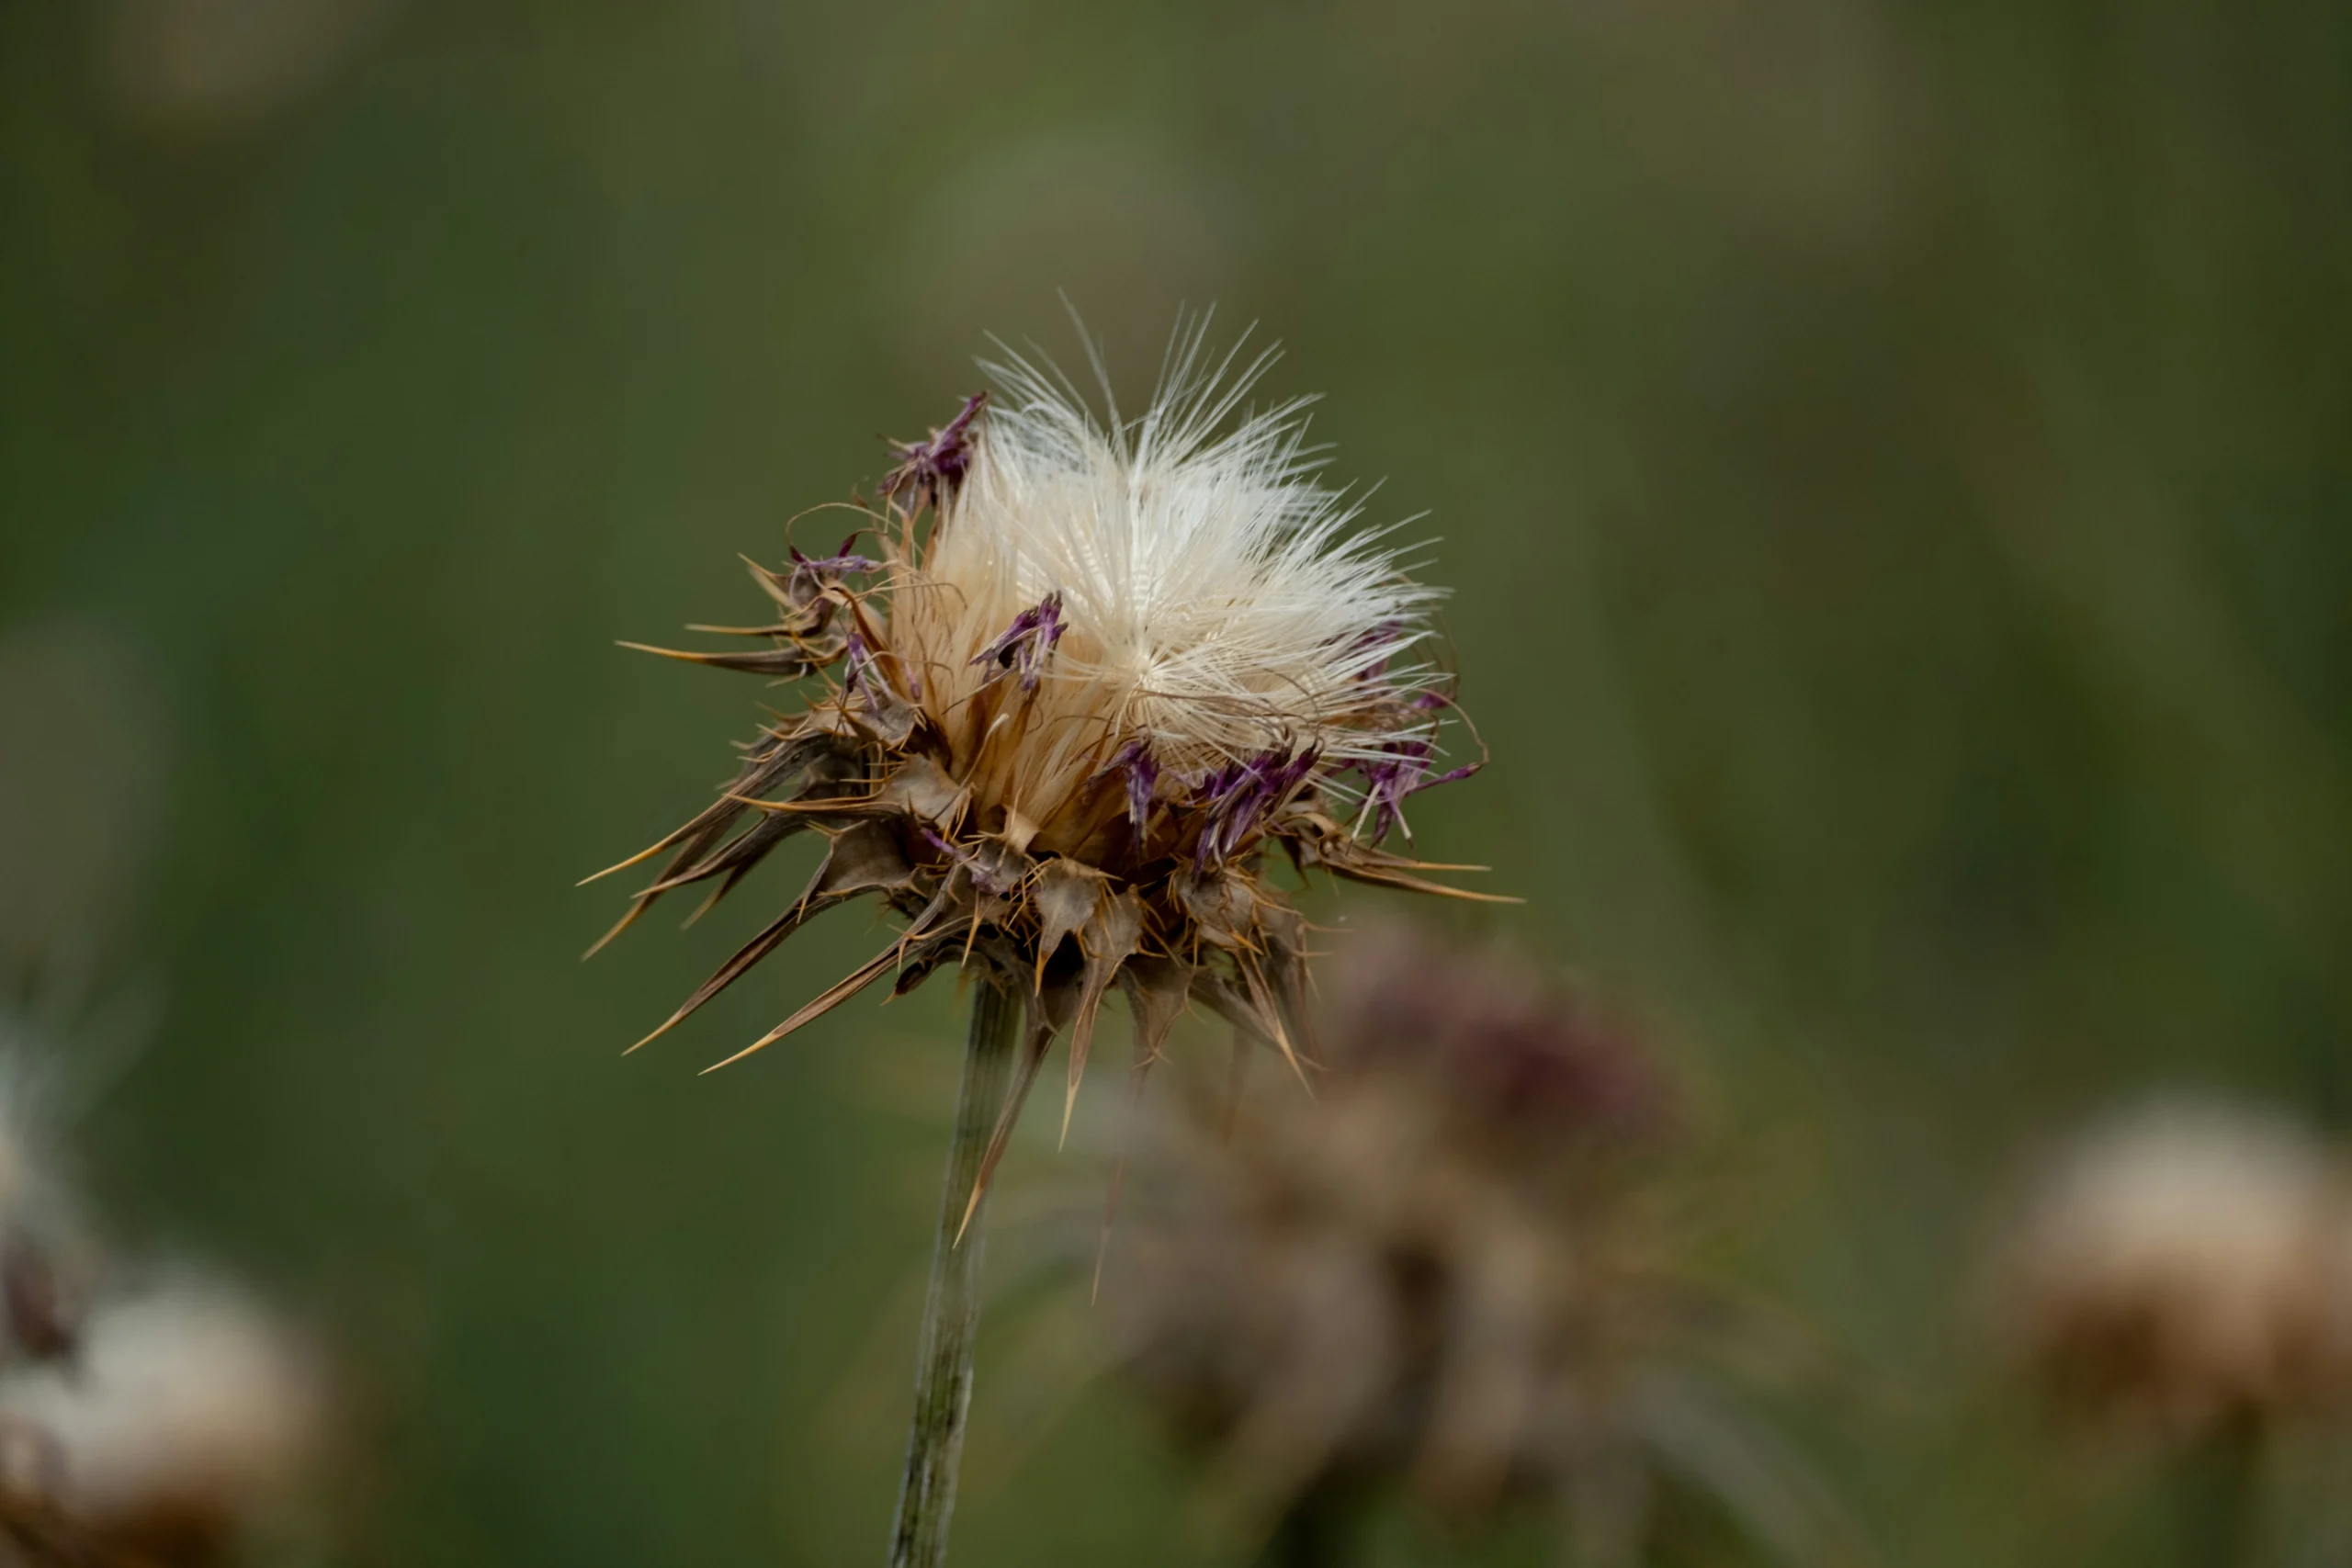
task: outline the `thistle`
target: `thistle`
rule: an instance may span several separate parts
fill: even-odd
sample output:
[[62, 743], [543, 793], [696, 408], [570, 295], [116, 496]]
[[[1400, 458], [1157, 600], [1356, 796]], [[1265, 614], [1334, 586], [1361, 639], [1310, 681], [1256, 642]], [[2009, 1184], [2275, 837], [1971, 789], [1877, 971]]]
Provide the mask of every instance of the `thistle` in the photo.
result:
[[1691, 1147], [1673, 1079], [1635, 1034], [1510, 955], [1400, 926], [1354, 938], [1329, 985], [1318, 1096], [1258, 1096], [1237, 1109], [1214, 1094], [1162, 1101], [1133, 1158], [1136, 1196], [1099, 1287], [1113, 1354], [1208, 1463], [1207, 1500], [1242, 1530], [1272, 1534], [1269, 1562], [1345, 1562], [1358, 1512], [1379, 1494], [1408, 1491], [1465, 1523], [1492, 1519], [1508, 1507], [1555, 1507], [1566, 1562], [1620, 1566], [1647, 1560], [1687, 1513], [1721, 1509], [1791, 1562], [1826, 1562], [1851, 1554], [1845, 1524], [1742, 1386], [1769, 1346], [1762, 1320], [1698, 1277], [1687, 1235], [1668, 1221]]
[[2243, 1423], [2352, 1411], [2352, 1194], [2335, 1155], [2294, 1125], [2227, 1106], [2191, 1100], [2148, 1107], [2089, 1132], [2057, 1160], [2006, 1236], [1996, 1277], [2001, 1327], [2017, 1359], [2064, 1409], [2162, 1439], [2194, 1443]]
[[2283, 1489], [2299, 1447], [2336, 1444], [2352, 1412], [2352, 1193], [2342, 1155], [2289, 1120], [2211, 1100], [2183, 1100], [2147, 1105], [2089, 1129], [2055, 1159], [2004, 1233], [1994, 1277], [1997, 1327], [2018, 1369], [2076, 1431], [2109, 1450], [2154, 1459], [2172, 1526], [2190, 1562], [2239, 1562], [2264, 1560], [2266, 1535], [2280, 1530], [2313, 1561], [2344, 1559], [2338, 1510]]
[[100, 1303], [87, 1317], [85, 1340], [74, 1360], [17, 1370], [0, 1382], [0, 1561], [52, 1568], [204, 1568], [234, 1561], [255, 1529], [298, 1500], [317, 1467], [329, 1411], [319, 1367], [299, 1337], [239, 1289], [189, 1276]]
[[186, 1275], [150, 1284], [109, 1259], [58, 1169], [65, 1160], [52, 1135], [60, 1106], [74, 1087], [51, 1042], [0, 1001], [0, 1562], [37, 1568], [199, 1568], [229, 1561], [254, 1527], [277, 1521], [315, 1478], [327, 1413], [320, 1365], [288, 1331], [241, 1291]]
[[130, 717], [153, 706], [130, 656], [94, 628], [66, 626], [0, 640], [0, 728], [13, 748], [0, 775], [0, 1562], [14, 1568], [204, 1568], [240, 1560], [254, 1529], [280, 1524], [317, 1477], [330, 1414], [321, 1363], [287, 1326], [243, 1292], [216, 1281], [120, 1263], [68, 1177], [74, 1164], [60, 1134], [93, 1104], [138, 1037], [121, 1032], [123, 996], [92, 986], [103, 970], [78, 961], [107, 948], [142, 838], [123, 825], [140, 813], [143, 728]]
[[774, 618], [723, 631], [759, 645], [751, 650], [657, 654], [808, 684], [806, 704], [762, 730], [719, 798], [626, 865], [668, 856], [609, 938], [669, 893], [706, 884], [715, 902], [787, 839], [820, 834], [825, 855], [806, 887], [653, 1032], [673, 1029], [825, 909], [871, 894], [903, 922], [888, 945], [726, 1063], [773, 1043], [887, 976], [900, 994], [952, 962], [982, 980], [949, 1176], [898, 1561], [936, 1561], [938, 1541], [908, 1541], [908, 1514], [943, 1532], [968, 1372], [968, 1321], [979, 1248], [963, 1238], [1051, 1044], [1069, 1032], [1065, 1127], [1112, 987], [1127, 995], [1137, 1061], [1156, 1059], [1177, 1016], [1195, 1002], [1305, 1070], [1306, 923], [1266, 877], [1268, 852], [1358, 882], [1441, 893], [1425, 864], [1382, 846], [1414, 794], [1475, 770], [1438, 768], [1442, 729], [1455, 715], [1450, 681], [1429, 661], [1433, 591], [1410, 582], [1380, 533], [1357, 529], [1361, 503], [1321, 484], [1299, 400], [1252, 412], [1242, 403], [1272, 359], [1207, 355], [1203, 321], [1179, 330], [1151, 405], [1138, 420], [1095, 415], [1060, 376], [1016, 355], [983, 367], [995, 382], [924, 440], [904, 444], [857, 530], [832, 553], [752, 569]]

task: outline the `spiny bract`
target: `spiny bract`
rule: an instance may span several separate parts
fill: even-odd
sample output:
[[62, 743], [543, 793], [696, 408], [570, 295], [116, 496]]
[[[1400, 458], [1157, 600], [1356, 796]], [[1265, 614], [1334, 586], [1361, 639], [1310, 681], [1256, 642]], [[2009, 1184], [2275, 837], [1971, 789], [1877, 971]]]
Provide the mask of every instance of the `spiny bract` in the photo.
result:
[[946, 961], [981, 962], [1030, 996], [1027, 1046], [997, 1148], [1054, 1037], [1070, 1025], [1069, 1088], [1074, 1097], [1102, 999], [1114, 981], [1129, 995], [1139, 1062], [1150, 1061], [1190, 998], [1293, 1059], [1304, 1032], [1305, 923], [1260, 874], [1266, 845], [1356, 881], [1447, 893], [1415, 874], [1434, 868], [1378, 848], [1411, 793], [1474, 770], [1433, 771], [1451, 682], [1421, 657], [1434, 591], [1409, 582], [1378, 534], [1355, 529], [1359, 505], [1318, 482], [1299, 401], [1252, 412], [1240, 404], [1272, 357], [1204, 356], [1202, 322], [1179, 331], [1149, 412], [1135, 422], [1096, 417], [1063, 378], [1017, 356], [984, 367], [995, 383], [926, 440], [902, 446], [865, 525], [831, 556], [752, 569], [778, 612], [768, 625], [717, 630], [768, 643], [755, 652], [654, 653], [722, 668], [823, 682], [804, 709], [765, 728], [718, 799], [625, 866], [667, 852], [668, 862], [611, 935], [667, 891], [711, 881], [713, 902], [795, 832], [820, 832], [830, 850], [803, 893], [689, 997], [657, 1035], [718, 994], [820, 911], [871, 892], [908, 921], [896, 941], [729, 1062], [783, 1037], [889, 973], [902, 993]]

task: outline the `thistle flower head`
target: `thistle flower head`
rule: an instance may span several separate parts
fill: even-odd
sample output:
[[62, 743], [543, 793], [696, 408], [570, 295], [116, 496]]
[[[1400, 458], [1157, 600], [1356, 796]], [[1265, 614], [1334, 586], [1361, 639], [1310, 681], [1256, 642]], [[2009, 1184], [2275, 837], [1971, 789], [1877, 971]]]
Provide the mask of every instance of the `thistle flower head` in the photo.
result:
[[2164, 1437], [2191, 1437], [2231, 1418], [2342, 1408], [2352, 1396], [2352, 1208], [2340, 1169], [2318, 1144], [2294, 1126], [2225, 1105], [2188, 1100], [2148, 1107], [2091, 1131], [2055, 1163], [2006, 1238], [1996, 1274], [2000, 1325], [2015, 1355], [2065, 1406]]
[[1427, 785], [1451, 704], [1447, 681], [1426, 659], [1433, 592], [1409, 581], [1380, 536], [1358, 529], [1359, 505], [1319, 481], [1298, 402], [1250, 412], [1242, 403], [1271, 359], [1209, 358], [1202, 322], [1179, 331], [1157, 396], [1139, 420], [1096, 414], [1057, 375], [1016, 356], [987, 367], [995, 384], [925, 440], [900, 444], [868, 525], [829, 558], [753, 570], [776, 617], [739, 634], [767, 645], [758, 651], [671, 656], [772, 676], [809, 678], [805, 705], [762, 733], [722, 797], [646, 852], [669, 858], [620, 925], [668, 891], [705, 882], [720, 897], [779, 843], [803, 830], [824, 835], [827, 856], [801, 895], [677, 1010], [674, 1025], [825, 908], [873, 893], [905, 919], [896, 942], [750, 1048], [787, 1033], [888, 974], [902, 991], [948, 961], [980, 962], [1033, 997], [1024, 1092], [1050, 1040], [1069, 1024], [1073, 1095], [1102, 1002], [1114, 983], [1128, 991], [1146, 1057], [1190, 998], [1291, 1055], [1304, 1029], [1304, 922], [1261, 875], [1267, 849], [1362, 882], [1435, 891], [1419, 863], [1379, 847], [1410, 793]]

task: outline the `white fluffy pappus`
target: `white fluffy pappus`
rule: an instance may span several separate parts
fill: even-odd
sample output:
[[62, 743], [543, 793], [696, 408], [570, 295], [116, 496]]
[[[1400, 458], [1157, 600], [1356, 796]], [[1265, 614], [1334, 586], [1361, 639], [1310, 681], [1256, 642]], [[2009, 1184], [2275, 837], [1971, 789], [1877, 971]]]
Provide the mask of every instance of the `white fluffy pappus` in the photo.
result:
[[1408, 581], [1384, 529], [1358, 529], [1362, 502], [1320, 482], [1317, 450], [1306, 444], [1306, 398], [1248, 412], [1241, 405], [1276, 356], [1204, 354], [1205, 318], [1179, 330], [1148, 412], [1123, 423], [1104, 389], [1102, 418], [1063, 377], [1015, 355], [984, 367], [996, 385], [967, 475], [917, 568], [898, 584], [893, 640], [922, 671], [921, 703], [945, 725], [996, 672], [973, 660], [1023, 614], [1056, 595], [1062, 630], [1023, 749], [1046, 794], [1131, 740], [1145, 740], [1161, 769], [1195, 773], [1273, 750], [1315, 749], [1331, 763], [1386, 756], [1385, 747], [1428, 733], [1426, 717], [1408, 730], [1394, 723], [1399, 699], [1427, 688], [1428, 675], [1396, 664], [1429, 635], [1423, 620], [1442, 592]]

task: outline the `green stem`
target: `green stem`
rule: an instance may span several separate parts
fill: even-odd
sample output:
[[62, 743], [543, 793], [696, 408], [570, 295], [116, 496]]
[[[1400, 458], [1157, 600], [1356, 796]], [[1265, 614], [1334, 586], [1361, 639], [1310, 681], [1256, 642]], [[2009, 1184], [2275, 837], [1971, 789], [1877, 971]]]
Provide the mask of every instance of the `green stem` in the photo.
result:
[[1318, 1483], [1295, 1500], [1280, 1520], [1261, 1561], [1261, 1568], [1341, 1568], [1351, 1559], [1355, 1520], [1351, 1498], [1340, 1484], [1328, 1480]]
[[2177, 1483], [2185, 1517], [2181, 1532], [2184, 1568], [2247, 1568], [2260, 1560], [2262, 1476], [2266, 1433], [2259, 1416], [2241, 1414], [2204, 1438], [2185, 1459]]
[[973, 1348], [978, 1322], [986, 1215], [985, 1199], [964, 1225], [966, 1208], [1007, 1089], [1023, 1014], [1019, 999], [1005, 987], [985, 981], [978, 988], [959, 1092], [918, 1354], [915, 1402], [889, 1557], [890, 1568], [935, 1568], [944, 1563], [972, 1382]]

